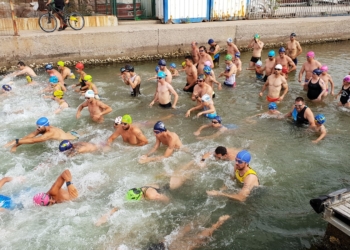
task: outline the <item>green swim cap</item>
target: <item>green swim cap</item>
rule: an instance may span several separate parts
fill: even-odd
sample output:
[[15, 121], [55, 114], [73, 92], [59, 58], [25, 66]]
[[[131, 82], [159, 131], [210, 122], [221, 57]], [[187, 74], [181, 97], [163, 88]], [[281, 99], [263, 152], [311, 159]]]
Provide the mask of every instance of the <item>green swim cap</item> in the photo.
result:
[[225, 60], [231, 61], [232, 59], [232, 55], [228, 54], [227, 54], [225, 58]]
[[126, 114], [122, 117], [122, 122], [124, 123], [131, 124], [132, 123], [132, 119], [130, 115]]
[[257, 34], [255, 34], [254, 37], [256, 39], [260, 39], [260, 36]]
[[143, 194], [142, 189], [140, 188], [135, 188], [128, 190], [128, 191], [126, 195], [126, 200], [140, 200], [142, 198]]
[[65, 65], [63, 61], [58, 61], [57, 64], [59, 66], [64, 67], [64, 65]]

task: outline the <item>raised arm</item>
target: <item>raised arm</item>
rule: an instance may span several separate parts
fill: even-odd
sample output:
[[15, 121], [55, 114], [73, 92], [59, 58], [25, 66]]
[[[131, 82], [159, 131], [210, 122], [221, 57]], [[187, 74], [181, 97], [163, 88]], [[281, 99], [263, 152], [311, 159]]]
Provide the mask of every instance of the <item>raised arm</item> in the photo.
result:
[[110, 147], [112, 143], [119, 135], [120, 137], [120, 133], [118, 128], [108, 139], [107, 142], [107, 143]]
[[102, 111], [101, 115], [105, 115], [111, 112], [112, 112], [112, 108], [109, 106], [105, 104], [100, 101], [97, 101], [99, 105], [100, 108], [103, 109], [103, 113]]
[[76, 115], [76, 119], [79, 119], [80, 118], [82, 109], [88, 106], [87, 102], [85, 100], [85, 102], [81, 104], [78, 108]]
[[134, 128], [134, 132], [138, 141], [139, 141], [137, 145], [140, 146], [142, 146], [148, 144], [148, 140], [147, 139], [140, 129], [135, 127]]
[[320, 135], [317, 139], [312, 141], [314, 143], [318, 143], [320, 141], [326, 136], [327, 132], [324, 126], [322, 124], [320, 131]]
[[13, 178], [11, 177], [5, 177], [1, 179], [0, 182], [0, 190], [1, 188], [4, 184], [13, 180]]

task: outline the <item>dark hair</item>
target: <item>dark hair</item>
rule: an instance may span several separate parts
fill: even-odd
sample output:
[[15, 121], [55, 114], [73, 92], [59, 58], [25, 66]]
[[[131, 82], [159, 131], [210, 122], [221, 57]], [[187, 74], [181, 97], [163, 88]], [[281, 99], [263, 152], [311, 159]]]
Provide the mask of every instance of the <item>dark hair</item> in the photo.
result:
[[19, 61], [17, 65], [24, 66], [26, 66], [24, 62], [20, 61]]
[[295, 100], [295, 102], [299, 102], [300, 101], [304, 102], [304, 101], [303, 97], [297, 97]]
[[204, 49], [204, 50], [207, 54], [207, 48], [204, 46], [200, 46], [199, 49]]
[[193, 64], [194, 62], [193, 57], [191, 56], [185, 56], [185, 59], [187, 59], [191, 61]]
[[227, 154], [227, 149], [226, 148], [222, 146], [218, 146], [215, 150], [215, 154], [221, 154], [223, 156]]

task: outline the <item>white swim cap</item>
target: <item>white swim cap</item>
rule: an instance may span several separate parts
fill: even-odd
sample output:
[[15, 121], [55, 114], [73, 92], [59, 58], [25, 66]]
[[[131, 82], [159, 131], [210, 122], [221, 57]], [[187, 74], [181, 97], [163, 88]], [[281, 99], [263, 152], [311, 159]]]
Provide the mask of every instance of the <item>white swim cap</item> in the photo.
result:
[[115, 122], [115, 124], [119, 124], [117, 125], [121, 124], [122, 120], [122, 118], [123, 117], [120, 116], [116, 117]]
[[209, 102], [211, 99], [209, 95], [208, 94], [204, 94], [206, 95], [203, 95], [201, 99], [203, 103], [204, 102]]
[[283, 70], [282, 69], [282, 65], [281, 64], [277, 64], [275, 67], [275, 69]]
[[232, 38], [228, 38], [227, 41], [228, 43], [232, 43], [233, 41], [233, 39]]
[[93, 90], [87, 90], [85, 93], [85, 97], [92, 98], [94, 98], [95, 95]]

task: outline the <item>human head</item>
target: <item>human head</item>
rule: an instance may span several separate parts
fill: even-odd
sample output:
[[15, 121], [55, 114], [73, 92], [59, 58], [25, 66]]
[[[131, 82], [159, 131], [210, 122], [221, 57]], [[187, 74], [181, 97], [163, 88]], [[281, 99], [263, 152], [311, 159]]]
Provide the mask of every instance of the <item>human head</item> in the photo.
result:
[[208, 94], [204, 94], [206, 95], [203, 95], [201, 99], [203, 103], [204, 102], [209, 102], [211, 99], [209, 95]]
[[227, 156], [227, 150], [226, 148], [222, 146], [218, 146], [215, 150], [214, 155], [216, 159], [221, 159], [226, 156]]
[[165, 127], [164, 123], [161, 121], [157, 121], [155, 125], [154, 126], [154, 132], [156, 135], [163, 132], [166, 132], [167, 130]]
[[122, 121], [122, 117], [121, 116], [117, 116], [119, 117], [116, 117], [114, 124], [116, 126], [120, 125]]
[[125, 67], [121, 67], [120, 70], [120, 71], [122, 75], [125, 71], [126, 73], [126, 71]]
[[85, 93], [85, 99], [88, 99], [96, 97], [95, 96], [94, 91], [92, 90], [87, 90]]
[[122, 121], [121, 122], [126, 124], [130, 124], [129, 125], [132, 123], [132, 119], [130, 115], [129, 114], [125, 114], [124, 116], [123, 114]]
[[315, 116], [315, 121], [316, 123], [321, 125], [325, 123], [326, 121], [326, 119], [324, 115], [323, 114], [319, 114]]
[[227, 41], [228, 44], [233, 43], [233, 39], [232, 38], [228, 38]]
[[47, 71], [51, 71], [53, 68], [52, 64], [46, 64], [45, 69]]
[[217, 116], [212, 119], [212, 124], [213, 126], [217, 125], [221, 126], [222, 120], [223, 119], [219, 116]]
[[312, 73], [313, 73], [313, 74], [318, 76], [322, 74], [322, 70], [318, 69], [314, 69]]
[[127, 64], [126, 66], [125, 64], [125, 70], [128, 72], [134, 72], [134, 67], [131, 65]]
[[62, 152], [69, 150], [72, 148], [73, 148], [73, 147], [72, 143], [68, 140], [63, 140], [59, 145], [59, 151]]
[[201, 46], [200, 45], [199, 50], [200, 55], [205, 55], [203, 54], [207, 53], [207, 50], [205, 46]]
[[251, 159], [251, 155], [247, 150], [243, 150], [239, 152], [238, 152], [236, 156], [236, 165], [246, 164], [249, 165]]
[[55, 92], [54, 90], [54, 94], [53, 92], [54, 97], [61, 99], [63, 98], [64, 94], [65, 93], [61, 90], [56, 90]]
[[186, 67], [186, 61], [183, 61], [181, 64], [183, 69], [184, 68]]
[[350, 75], [348, 75], [343, 78], [343, 82], [350, 83]]
[[161, 68], [157, 65], [155, 68], [155, 72], [158, 73], [160, 69]]
[[286, 51], [284, 47], [280, 47], [279, 50], [279, 54], [282, 55], [280, 54], [285, 54]]
[[225, 61], [232, 61], [232, 55], [228, 54], [225, 56]]
[[255, 34], [254, 37], [255, 41], [256, 40], [260, 39], [260, 35], [259, 34]]
[[50, 126], [49, 121], [46, 117], [42, 117], [38, 119], [36, 123], [36, 124], [38, 128]]
[[174, 63], [170, 63], [170, 68], [174, 68], [175, 69], [176, 68], [176, 64]]
[[306, 56], [308, 61], [310, 61], [315, 57], [315, 53], [312, 51], [308, 51], [310, 52], [307, 52]]
[[75, 65], [75, 69], [80, 72], [80, 71], [84, 70], [84, 64], [80, 62], [79, 62]]
[[276, 110], [277, 108], [277, 104], [275, 102], [271, 102], [270, 104], [269, 102], [268, 109], [271, 110]]
[[203, 83], [205, 78], [206, 77], [202, 74], [199, 74], [197, 78], [197, 80], [198, 84]]
[[208, 42], [209, 46], [210, 45], [214, 43], [214, 40], [213, 39], [209, 39]]
[[192, 47], [196, 47], [194, 46], [198, 45], [198, 43], [194, 41], [192, 41], [191, 44]]
[[268, 57], [275, 57], [275, 52], [276, 51], [272, 50], [268, 52]]
[[240, 52], [236, 52], [235, 55], [236, 58], [240, 58], [240, 54], [241, 56]]
[[158, 81], [160, 81], [166, 78], [166, 74], [162, 71], [160, 71], [157, 73]]
[[2, 85], [2, 87], [3, 91], [4, 91], [8, 92], [12, 90], [12, 87], [10, 85], [6, 84], [4, 85]]
[[92, 82], [92, 76], [90, 75], [85, 75], [83, 80], [87, 82]]
[[320, 69], [321, 70], [323, 71], [321, 72], [328, 72], [328, 66], [326, 65], [322, 65]]
[[20, 61], [17, 63], [17, 67], [21, 69], [22, 69], [26, 66], [24, 62]]
[[160, 59], [158, 63], [159, 66], [166, 66], [166, 62], [165, 59]]
[[280, 64], [275, 65], [275, 66], [274, 70], [275, 68], [274, 73], [276, 74], [280, 74], [282, 71], [282, 65]]
[[294, 40], [296, 36], [297, 35], [293, 32], [292, 34], [291, 32], [290, 39], [290, 40]]
[[51, 84], [57, 84], [58, 83], [58, 79], [57, 76], [50, 76], [49, 81]]
[[57, 64], [58, 67], [64, 67], [65, 65], [66, 64], [62, 61], [58, 61]]
[[259, 60], [255, 63], [256, 66], [261, 67], [262, 66], [262, 62], [263, 61]]
[[295, 100], [295, 108], [297, 111], [301, 111], [304, 107], [305, 105], [303, 97], [297, 97]]
[[191, 56], [186, 56], [185, 59], [186, 65], [189, 66], [193, 65], [194, 61], [193, 62], [193, 57]]
[[48, 194], [44, 193], [40, 193], [36, 194], [33, 198], [33, 201], [35, 205], [44, 206], [48, 206], [50, 203], [50, 196]]
[[129, 190], [128, 191], [126, 194], [126, 200], [140, 200], [142, 198], [143, 194], [142, 189], [140, 188], [133, 188]]
[[211, 74], [211, 70], [212, 70], [210, 66], [204, 66], [203, 70], [206, 75], [210, 75]]

